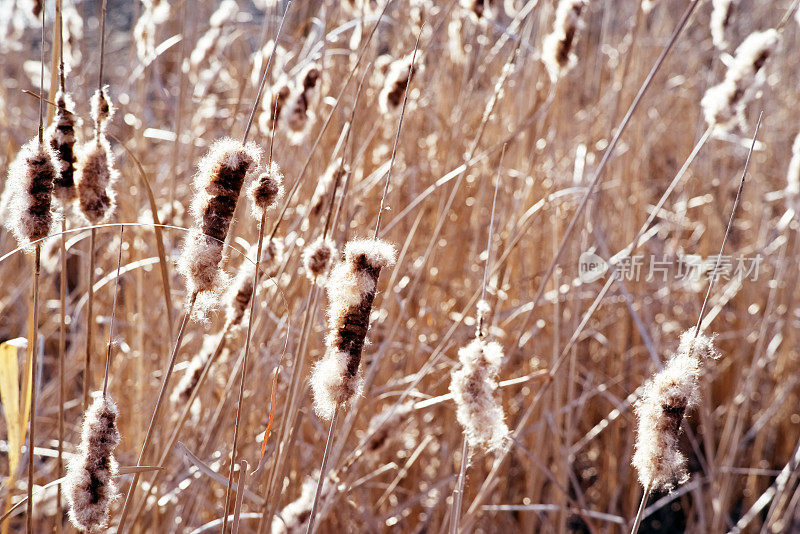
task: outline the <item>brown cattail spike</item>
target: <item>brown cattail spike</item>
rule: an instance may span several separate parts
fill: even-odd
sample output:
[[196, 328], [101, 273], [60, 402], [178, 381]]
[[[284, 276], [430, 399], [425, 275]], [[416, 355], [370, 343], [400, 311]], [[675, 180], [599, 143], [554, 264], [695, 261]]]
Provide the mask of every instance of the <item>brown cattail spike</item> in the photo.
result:
[[259, 118], [259, 127], [262, 133], [266, 135], [272, 131], [274, 125], [278, 124], [283, 109], [291, 94], [291, 89], [285, 78], [281, 78], [272, 88], [269, 92], [265, 92], [262, 102], [262, 112]]
[[555, 20], [552, 32], [546, 36], [543, 41], [542, 59], [552, 81], [556, 80], [575, 63], [574, 44], [578, 30], [583, 24], [581, 16], [588, 5], [588, 0], [561, 0], [556, 10]]
[[243, 146], [240, 142], [227, 138], [216, 141], [198, 164], [198, 170], [194, 180], [196, 191], [192, 204], [192, 212], [196, 222], [195, 231], [187, 238], [182, 256], [179, 261], [179, 269], [186, 278], [188, 293], [212, 291], [217, 290], [220, 280], [219, 264], [222, 258], [223, 247], [242, 187], [245, 179], [256, 171], [261, 157], [261, 150], [253, 142]]
[[69, 507], [69, 517], [75, 527], [85, 532], [103, 532], [108, 528], [110, 503], [117, 498], [117, 487], [113, 479], [117, 471], [117, 463], [114, 457], [114, 450], [121, 440], [117, 426], [118, 408], [110, 397], [101, 395], [97, 397], [85, 414], [78, 453], [70, 462], [65, 484], [66, 497]]
[[46, 237], [49, 233], [52, 222], [51, 206], [54, 182], [56, 175], [56, 164], [49, 145], [40, 143], [35, 137], [21, 148], [16, 158], [9, 166], [7, 184], [9, 198], [8, 213], [5, 222], [6, 227], [13, 233], [21, 246], [27, 247], [32, 242]]
[[55, 119], [47, 131], [46, 135], [48, 144], [52, 150], [55, 158], [57, 172], [55, 177], [53, 195], [64, 206], [68, 205], [74, 201], [77, 196], [77, 190], [75, 186], [74, 174], [76, 161], [75, 152], [76, 139], [75, 135], [76, 117], [73, 112], [74, 105], [69, 95], [59, 91], [56, 96], [56, 105]]
[[345, 248], [345, 259], [335, 267], [331, 273], [326, 287], [329, 301], [328, 310], [328, 334], [326, 340], [327, 349], [323, 357], [315, 366], [311, 379], [316, 413], [327, 420], [331, 418], [337, 405], [347, 403], [360, 392], [361, 384], [359, 372], [361, 355], [369, 325], [370, 315], [381, 269], [394, 263], [396, 251], [390, 243], [376, 239], [352, 240]]
[[416, 73], [417, 65], [411, 66], [412, 55], [410, 54], [391, 63], [388, 69], [383, 88], [379, 96], [379, 105], [382, 113], [385, 114], [399, 110], [403, 102], [405, 93], [409, 83]]
[[702, 359], [719, 357], [718, 353], [714, 347], [712, 339], [702, 334], [695, 337], [695, 328], [682, 333], [678, 350], [669, 360], [663, 370], [659, 372], [646, 384], [641, 398], [635, 408], [639, 421], [633, 465], [637, 468], [641, 484], [654, 490], [669, 490], [688, 479], [686, 459], [679, 449], [679, 436], [684, 413], [699, 402], [699, 383]]
[[115, 109], [108, 94], [108, 87], [106, 86], [101, 89], [96, 90], [91, 99], [91, 116], [95, 123], [96, 127], [103, 131], [105, 130], [108, 123], [114, 115]]
[[301, 142], [304, 138], [313, 118], [313, 113], [310, 108], [315, 89], [320, 84], [321, 72], [320, 65], [313, 63], [306, 67], [301, 74], [297, 86], [288, 114], [286, 123], [290, 132], [290, 139], [293, 145]]
[[92, 224], [98, 224], [106, 221], [113, 212], [116, 202], [116, 197], [113, 186], [117, 181], [119, 174], [114, 165], [114, 157], [109, 143], [102, 131], [98, 137], [82, 146], [75, 170], [75, 177], [77, 185], [77, 192], [80, 210], [84, 217]]
[[330, 239], [320, 237], [306, 248], [303, 253], [303, 261], [307, 276], [310, 280], [319, 282], [325, 278], [337, 253], [336, 246]]
[[254, 217], [260, 219], [265, 211], [275, 206], [284, 193], [283, 176], [277, 163], [271, 162], [269, 169], [261, 173], [256, 180], [254, 180], [249, 192], [252, 199], [252, 204], [251, 208]]
[[779, 32], [773, 28], [769, 30], [751, 33], [736, 50], [733, 61], [726, 72], [724, 80], [719, 84], [708, 89], [701, 102], [706, 121], [711, 126], [727, 129], [735, 125], [737, 120], [741, 121], [747, 103], [755, 97], [758, 89], [764, 78], [762, 68], [768, 58], [777, 46], [779, 41]]

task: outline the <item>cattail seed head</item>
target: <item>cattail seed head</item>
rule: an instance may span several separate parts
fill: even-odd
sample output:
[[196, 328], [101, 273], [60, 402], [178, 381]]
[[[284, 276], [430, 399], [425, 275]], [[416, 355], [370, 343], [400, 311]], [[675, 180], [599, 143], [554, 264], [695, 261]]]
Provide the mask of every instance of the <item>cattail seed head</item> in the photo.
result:
[[712, 0], [713, 10], [710, 17], [710, 29], [714, 46], [720, 50], [724, 50], [728, 48], [729, 44], [726, 39], [725, 32], [729, 24], [734, 4], [734, 0]]
[[719, 84], [708, 89], [702, 99], [701, 103], [706, 121], [709, 126], [717, 126], [725, 129], [729, 128], [734, 124], [736, 119], [741, 117], [747, 104], [755, 97], [758, 89], [763, 81], [762, 67], [779, 42], [779, 34], [774, 28], [764, 31], [751, 33], [736, 50], [732, 64], [728, 67], [724, 80]]
[[[201, 350], [192, 357], [183, 375], [170, 396], [170, 401], [176, 406], [183, 406], [188, 402], [191, 395], [198, 383], [203, 369], [208, 361], [214, 354], [221, 341], [221, 334], [204, 336], [203, 344]], [[199, 403], [195, 402], [192, 408], [192, 416], [199, 414]]]
[[272, 131], [273, 125], [277, 125], [280, 119], [282, 111], [291, 94], [291, 89], [285, 78], [281, 78], [269, 91], [265, 93], [262, 99], [262, 112], [259, 117], [259, 127], [262, 133], [266, 135]]
[[23, 146], [8, 170], [7, 186], [9, 198], [8, 211], [5, 220], [5, 225], [15, 236], [21, 246], [28, 247], [32, 242], [46, 237], [49, 233], [53, 218], [51, 212], [53, 185], [56, 174], [56, 165], [54, 156], [48, 144], [39, 143], [38, 138], [34, 138]]
[[330, 200], [328, 194], [332, 184], [337, 183], [347, 172], [341, 158], [336, 158], [327, 168], [318, 181], [309, 203], [308, 217], [313, 218], [319, 217], [327, 204], [325, 200]]
[[91, 116], [98, 128], [104, 131], [108, 123], [114, 115], [115, 109], [111, 102], [108, 92], [108, 87], [106, 85], [101, 89], [96, 90], [91, 99]]
[[330, 239], [319, 237], [313, 243], [306, 247], [303, 253], [303, 261], [307, 276], [310, 280], [318, 282], [324, 280], [337, 254], [336, 246]]
[[116, 202], [116, 196], [113, 187], [120, 175], [114, 165], [114, 157], [109, 143], [102, 131], [94, 140], [82, 145], [76, 165], [74, 177], [76, 182], [79, 207], [82, 214], [91, 224], [98, 224], [107, 220], [113, 212]]
[[88, 532], [103, 532], [108, 528], [110, 503], [118, 497], [118, 489], [113, 479], [117, 471], [117, 463], [114, 457], [114, 451], [121, 439], [117, 428], [118, 408], [110, 397], [101, 395], [96, 398], [85, 414], [78, 453], [69, 463], [65, 486], [65, 493], [69, 508], [69, 517], [74, 526], [80, 530]]
[[582, 15], [588, 5], [588, 0], [561, 0], [557, 6], [553, 31], [545, 37], [543, 41], [542, 59], [550, 76], [551, 80], [555, 81], [577, 61], [573, 49], [578, 29], [583, 26]]
[[402, 106], [406, 90], [411, 79], [416, 74], [417, 66], [411, 64], [412, 59], [412, 55], [410, 54], [392, 62], [389, 66], [385, 79], [384, 84], [379, 96], [379, 108], [384, 115], [397, 110]]
[[315, 410], [320, 417], [328, 420], [332, 417], [337, 404], [345, 404], [360, 393], [362, 381], [359, 371], [362, 350], [369, 327], [370, 314], [381, 269], [394, 263], [396, 252], [393, 245], [377, 239], [363, 239], [350, 241], [345, 248], [345, 259], [332, 270], [326, 286], [328, 297], [328, 334], [326, 338], [326, 353], [314, 368], [311, 381], [314, 397]]
[[465, 436], [470, 447], [491, 450], [501, 450], [507, 446], [509, 430], [505, 422], [502, 406], [495, 398], [495, 392], [498, 386], [496, 380], [503, 357], [502, 347], [496, 342], [488, 342], [477, 336], [466, 346], [459, 350], [460, 367], [452, 371], [450, 389], [457, 406], [457, 419], [463, 428]]
[[251, 142], [244, 146], [239, 142], [228, 138], [216, 141], [199, 163], [194, 182], [196, 192], [192, 202], [192, 212], [196, 222], [196, 228], [187, 238], [179, 263], [179, 270], [185, 276], [189, 293], [200, 292], [216, 292], [222, 277], [219, 266], [222, 257], [223, 247], [243, 184], [248, 177], [256, 171], [261, 157], [261, 149]]
[[695, 328], [682, 333], [678, 350], [668, 361], [663, 369], [644, 385], [642, 397], [635, 406], [638, 423], [636, 448], [632, 463], [637, 470], [641, 484], [655, 490], [671, 490], [675, 484], [683, 484], [688, 478], [685, 456], [679, 451], [679, 436], [684, 413], [699, 402], [699, 382], [701, 371], [701, 361], [706, 358], [717, 358], [718, 354], [711, 338], [701, 334], [695, 338]]
[[54, 121], [47, 130], [46, 135], [47, 143], [52, 150], [56, 165], [56, 173], [53, 185], [53, 193], [56, 199], [64, 206], [71, 204], [77, 196], [77, 190], [75, 186], [74, 174], [76, 161], [75, 150], [76, 139], [75, 135], [76, 117], [73, 112], [74, 105], [69, 95], [59, 91], [56, 96], [56, 108]]
[[[300, 534], [306, 532], [319, 478], [318, 472], [314, 477], [308, 476], [303, 483], [300, 497], [286, 506], [272, 519], [270, 534]], [[336, 484], [326, 483], [323, 488], [320, 498], [320, 503], [325, 503], [336, 489]], [[321, 507], [320, 515], [324, 514], [324, 507]]]
[[315, 91], [321, 80], [321, 69], [318, 64], [312, 63], [304, 68], [299, 78], [299, 82], [292, 98], [291, 104], [287, 112], [286, 123], [290, 133], [290, 140], [292, 144], [299, 144], [304, 139], [309, 128], [313, 120], [313, 113], [310, 107]]
[[253, 182], [249, 192], [252, 199], [251, 209], [253, 216], [259, 219], [262, 217], [263, 212], [275, 206], [284, 193], [283, 179], [283, 175], [278, 164], [272, 161], [269, 169], [264, 171]]

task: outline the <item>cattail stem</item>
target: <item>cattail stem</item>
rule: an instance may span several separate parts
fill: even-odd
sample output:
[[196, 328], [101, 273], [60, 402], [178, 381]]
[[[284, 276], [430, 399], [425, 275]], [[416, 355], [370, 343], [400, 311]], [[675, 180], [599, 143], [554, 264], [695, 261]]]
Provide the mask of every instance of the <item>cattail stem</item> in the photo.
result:
[[[191, 409], [207, 376], [210, 369], [224, 349], [230, 329], [230, 323], [227, 323], [223, 329], [219, 341], [215, 350], [206, 362], [190, 395], [184, 406], [171, 434], [164, 447], [161, 454], [157, 465], [163, 466], [167, 459], [191, 411]], [[148, 489], [139, 504], [134, 511], [132, 518], [132, 524], [135, 524], [148, 502], [150, 496], [156, 488], [156, 484], [164, 470], [156, 470], [152, 476], [148, 483]]]
[[[193, 292], [188, 301], [188, 305], [182, 321], [170, 359], [167, 365], [155, 405], [153, 413], [151, 417], [137, 462], [137, 465], [142, 465], [142, 461], [145, 455], [148, 451], [150, 441], [169, 382], [173, 371], [177, 356], [181, 346], [188, 321], [191, 315], [198, 296], [198, 292]], [[120, 516], [119, 525], [116, 532], [122, 533], [124, 528], [129, 508], [133, 498], [139, 479], [141, 473], [137, 472], [134, 476], [126, 496]]]
[[373, 238], [378, 239], [382, 216], [384, 209], [385, 200], [388, 192], [393, 166], [395, 161], [397, 148], [399, 141], [402, 126], [407, 104], [408, 96], [411, 90], [412, 76], [420, 39], [424, 28], [424, 22], [418, 33], [409, 67], [408, 78], [408, 82], [404, 94], [403, 103], [393, 147], [392, 154], [381, 199], [376, 225], [374, 232]]
[[[237, 483], [238, 491], [234, 509], [232, 529], [232, 534], [238, 534], [239, 531], [241, 510], [247, 476], [247, 469], [248, 465], [246, 461], [243, 460], [238, 463], [240, 471]], [[224, 520], [228, 517], [226, 512]]]
[[640, 504], [632, 527], [631, 534], [637, 534], [640, 526], [643, 519], [643, 513], [648, 499], [651, 491], [652, 484], [648, 484], [644, 490]]
[[38, 324], [39, 283], [41, 264], [41, 244], [36, 242], [33, 270], [32, 305], [32, 321], [29, 327], [30, 336], [28, 342], [28, 357], [31, 362], [30, 415], [30, 424], [28, 454], [27, 506], [27, 515], [26, 528], [28, 533], [33, 532], [33, 495], [34, 477], [35, 421], [37, 394], [37, 384], [38, 354], [37, 350]]
[[111, 349], [113, 341], [113, 337], [116, 309], [117, 304], [118, 288], [121, 266], [121, 260], [122, 256], [124, 224], [120, 228], [120, 239], [118, 261], [117, 271], [114, 286], [112, 309], [109, 331], [109, 338], [107, 346], [103, 386], [102, 393], [103, 397], [107, 397], [107, 389], [110, 370], [111, 354]]
[[464, 436], [461, 454], [461, 464], [459, 474], [453, 495], [453, 502], [451, 512], [450, 534], [458, 534], [459, 523], [463, 498], [463, 493], [465, 484], [466, 472], [468, 461], [468, 442]]
[[[64, 425], [65, 381], [65, 361], [66, 327], [66, 287], [67, 277], [66, 254], [66, 219], [62, 218], [61, 224], [60, 247], [60, 260], [61, 266], [59, 291], [60, 297], [60, 318], [58, 360], [59, 397], [58, 420], [58, 452], [56, 476], [60, 479], [63, 475], [63, 459]], [[56, 524], [60, 532], [63, 516], [62, 489], [60, 483], [57, 490], [57, 505]]]
[[336, 428], [341, 405], [337, 404], [332, 418], [324, 452], [317, 485], [311, 510], [308, 521], [307, 534], [313, 534], [317, 511], [319, 502], [327, 472], [327, 464], [333, 440], [333, 436]]
[[91, 383], [91, 364], [93, 321], [94, 285], [95, 258], [96, 236], [96, 228], [93, 227], [90, 232], [89, 253], [88, 285], [87, 289], [88, 295], [87, 301], [86, 346], [84, 364], [83, 395], [83, 411], [85, 412], [88, 408]]
[[[232, 449], [228, 481], [226, 491], [225, 506], [223, 512], [223, 523], [222, 530], [223, 534], [227, 526], [228, 518], [227, 510], [230, 504], [231, 490], [233, 480], [234, 464], [236, 466], [238, 438], [244, 392], [244, 383], [247, 372], [247, 366], [252, 329], [255, 313], [255, 307], [260, 269], [260, 263], [264, 238], [264, 229], [267, 211], [263, 209], [260, 223], [256, 257], [256, 265], [253, 277], [253, 294], [250, 300], [250, 309], [244, 349], [240, 379]], [[243, 487], [239, 486], [239, 493], [245, 491]]]

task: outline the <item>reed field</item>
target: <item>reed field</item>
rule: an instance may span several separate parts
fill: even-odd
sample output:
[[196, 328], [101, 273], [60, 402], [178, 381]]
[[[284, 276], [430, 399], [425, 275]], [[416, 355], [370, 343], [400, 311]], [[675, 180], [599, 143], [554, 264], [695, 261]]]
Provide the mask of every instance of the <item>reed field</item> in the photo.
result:
[[797, 289], [800, 236], [800, 0], [142, 0], [0, 0], [0, 442], [0, 532], [447, 533], [569, 532], [604, 533], [800, 533], [800, 303]]

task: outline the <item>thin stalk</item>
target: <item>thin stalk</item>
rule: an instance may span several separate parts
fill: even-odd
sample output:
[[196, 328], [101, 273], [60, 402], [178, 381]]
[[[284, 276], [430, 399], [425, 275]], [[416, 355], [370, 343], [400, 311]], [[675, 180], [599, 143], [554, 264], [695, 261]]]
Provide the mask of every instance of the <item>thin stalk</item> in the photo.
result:
[[[211, 367], [222, 352], [225, 346], [230, 328], [230, 324], [226, 324], [222, 332], [216, 349], [206, 362], [188, 400], [185, 404], [182, 411], [166, 444], [161, 454], [157, 466], [163, 466], [167, 459], [187, 419], [193, 405], [206, 378]], [[155, 489], [156, 483], [165, 470], [156, 470], [148, 483], [148, 490], [133, 513], [132, 524], [135, 524], [138, 518], [144, 510], [150, 496]]]
[[[242, 460], [239, 464], [240, 471], [237, 483], [237, 498], [235, 502], [232, 530], [232, 534], [238, 534], [239, 531], [241, 510], [247, 476], [248, 465], [246, 461]], [[226, 514], [223, 519], [226, 520], [228, 516]]]
[[86, 346], [84, 364], [83, 395], [83, 411], [85, 412], [88, 407], [91, 382], [91, 362], [93, 321], [94, 285], [95, 258], [96, 236], [96, 228], [92, 228], [90, 233], [89, 250], [89, 256], [87, 312], [86, 335]]
[[[223, 516], [222, 530], [223, 534], [226, 530], [228, 519], [227, 511], [230, 504], [231, 490], [233, 479], [234, 466], [237, 459], [238, 436], [243, 402], [245, 377], [247, 373], [247, 365], [250, 346], [252, 328], [255, 314], [255, 305], [258, 288], [258, 282], [260, 271], [260, 262], [264, 237], [264, 228], [266, 220], [266, 210], [263, 210], [259, 227], [259, 234], [257, 247], [255, 271], [253, 277], [253, 292], [250, 302], [250, 308], [244, 350], [242, 358], [242, 367], [240, 376], [238, 397], [230, 465]], [[243, 487], [239, 486], [239, 493], [243, 492]]]
[[458, 534], [459, 522], [461, 511], [466, 474], [466, 470], [468, 462], [468, 442], [464, 436], [461, 454], [461, 465], [458, 480], [453, 495], [453, 503], [451, 513], [450, 534]]
[[335, 430], [340, 412], [340, 405], [336, 404], [328, 435], [322, 462], [320, 470], [318, 482], [311, 511], [308, 519], [307, 534], [313, 534], [316, 517], [316, 513], [319, 505], [319, 501], [325, 481], [327, 464]]
[[[189, 299], [187, 309], [184, 315], [170, 359], [167, 365], [155, 405], [153, 413], [151, 417], [142, 447], [137, 461], [137, 465], [142, 465], [142, 460], [147, 452], [159, 413], [174, 367], [178, 353], [182, 343], [187, 323], [192, 312], [197, 298], [197, 292], [193, 292]], [[131, 503], [139, 480], [140, 472], [136, 472], [127, 493], [123, 506], [118, 527], [116, 532], [122, 533]]]
[[[58, 448], [57, 469], [56, 476], [60, 479], [63, 475], [64, 414], [65, 392], [65, 363], [66, 325], [66, 287], [67, 277], [66, 254], [66, 219], [62, 217], [61, 226], [62, 232], [60, 238], [60, 259], [61, 267], [59, 288], [60, 302], [60, 316], [58, 358], [59, 401], [58, 412]], [[62, 491], [60, 483], [57, 490], [57, 503], [56, 524], [59, 532], [61, 529], [61, 520], [63, 514]]]
[[118, 261], [117, 271], [115, 279], [113, 296], [112, 309], [109, 330], [109, 337], [107, 347], [102, 394], [105, 399], [107, 394], [108, 382], [110, 370], [111, 356], [116, 310], [118, 294], [118, 284], [120, 275], [123, 244], [123, 238], [124, 226], [120, 226], [120, 239]]
[[41, 265], [41, 243], [36, 243], [35, 250], [33, 273], [32, 303], [33, 309], [32, 322], [29, 328], [30, 336], [28, 343], [28, 353], [31, 364], [31, 384], [30, 393], [31, 397], [30, 414], [30, 425], [28, 455], [27, 506], [26, 532], [33, 533], [33, 497], [34, 475], [35, 419], [37, 396], [37, 385], [38, 353], [37, 349], [38, 325], [39, 282]]
[[643, 518], [643, 513], [648, 499], [651, 491], [651, 483], [648, 483], [647, 487], [644, 490], [640, 504], [632, 527], [631, 534], [637, 534]]
[[404, 93], [404, 97], [398, 126], [393, 146], [390, 164], [387, 174], [378, 214], [376, 225], [373, 238], [377, 239], [379, 234], [384, 206], [385, 200], [388, 192], [393, 166], [395, 162], [397, 149], [407, 104], [408, 96], [411, 90], [412, 76], [420, 39], [424, 28], [424, 22], [417, 36], [408, 72], [408, 81]]
[[[711, 273], [716, 273], [719, 267], [722, 257], [732, 226], [738, 205], [742, 194], [744, 185], [752, 154], [754, 150], [763, 115], [763, 110], [759, 116], [740, 181], [737, 192], [723, 239], [721, 245], [719, 254], [715, 263], [714, 269]], [[716, 282], [717, 276], [712, 276], [704, 299], [695, 329], [695, 333], [689, 351], [690, 356], [694, 346], [694, 341], [697, 339], [711, 293]]]

